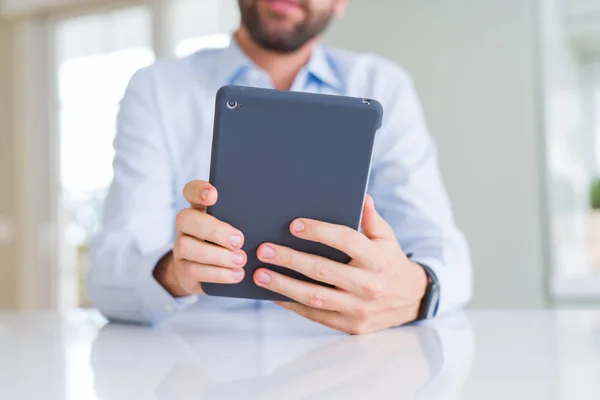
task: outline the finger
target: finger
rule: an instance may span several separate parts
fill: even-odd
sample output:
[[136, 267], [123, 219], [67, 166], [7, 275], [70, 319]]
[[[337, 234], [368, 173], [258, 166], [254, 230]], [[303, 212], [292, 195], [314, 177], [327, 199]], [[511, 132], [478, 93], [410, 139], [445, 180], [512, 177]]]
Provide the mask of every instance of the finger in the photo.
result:
[[287, 302], [275, 302], [279, 305], [284, 308], [294, 312], [314, 322], [316, 322], [339, 331], [350, 333], [352, 323], [339, 313], [335, 312], [313, 308], [302, 304]]
[[195, 263], [185, 260], [178, 262], [177, 273], [178, 279], [181, 286], [187, 292], [191, 294], [203, 294], [201, 283], [235, 284], [241, 282], [245, 275], [244, 269], [231, 269], [218, 267]]
[[243, 246], [244, 238], [242, 233], [228, 224], [219, 220], [212, 216], [194, 209], [189, 208], [181, 211], [176, 218], [176, 226], [177, 232], [199, 239], [209, 241], [223, 247], [233, 250], [238, 250]]
[[183, 193], [184, 197], [191, 207], [202, 211], [206, 210], [206, 207], [214, 205], [218, 198], [218, 193], [215, 187], [206, 181], [196, 180], [187, 184], [184, 188]]
[[264, 268], [259, 268], [254, 275], [254, 281], [259, 286], [283, 295], [289, 298], [313, 308], [334, 311], [343, 311], [352, 309], [355, 302], [351, 294], [334, 289], [315, 284], [297, 280]]
[[173, 247], [173, 254], [176, 259], [183, 259], [197, 263], [223, 267], [230, 268], [241, 268], [247, 263], [247, 257], [245, 252], [241, 250], [233, 251], [217, 245], [193, 238], [192, 236], [184, 235], [179, 235], [177, 238]]
[[290, 230], [293, 235], [302, 239], [321, 243], [344, 252], [353, 259], [362, 265], [369, 265], [369, 256], [372, 251], [372, 245], [367, 237], [361, 233], [349, 227], [310, 219], [301, 218], [294, 221], [290, 226]]
[[201, 264], [191, 263], [189, 269], [189, 276], [201, 283], [235, 284], [241, 282], [245, 275], [245, 271], [242, 269], [233, 269], [223, 268]]
[[317, 281], [329, 284], [364, 297], [368, 294], [366, 289], [371, 289], [365, 285], [372, 280], [371, 274], [362, 269], [335, 262], [325, 258], [314, 255], [301, 252], [282, 246], [267, 243], [260, 246], [257, 252], [258, 258], [263, 262], [284, 267], [298, 272]]
[[368, 194], [365, 199], [361, 224], [364, 234], [370, 239], [395, 239], [395, 235], [391, 227], [380, 215], [377, 211], [372, 197]]

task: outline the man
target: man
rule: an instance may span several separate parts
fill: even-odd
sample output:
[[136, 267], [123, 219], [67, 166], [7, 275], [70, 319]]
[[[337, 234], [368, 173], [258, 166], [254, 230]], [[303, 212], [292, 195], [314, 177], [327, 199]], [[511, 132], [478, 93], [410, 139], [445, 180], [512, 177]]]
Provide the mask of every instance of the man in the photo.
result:
[[[251, 301], [215, 298], [203, 295], [202, 282], [239, 283], [245, 275], [244, 233], [206, 214], [205, 209], [218, 201], [218, 189], [206, 182], [209, 172], [215, 94], [222, 85], [235, 84], [379, 99], [385, 110], [384, 124], [377, 134], [367, 197], [363, 211], [362, 232], [317, 221], [299, 218], [290, 225], [291, 233], [303, 239], [322, 242], [345, 252], [353, 258], [347, 266], [270, 243], [256, 249], [260, 260], [297, 271], [334, 286], [330, 288], [298, 281], [261, 267], [253, 276], [255, 283], [298, 301], [280, 305], [305, 317], [338, 330], [355, 334], [379, 331], [461, 307], [471, 298], [470, 261], [466, 242], [454, 224], [451, 209], [438, 171], [435, 146], [427, 131], [415, 91], [407, 74], [391, 63], [374, 55], [355, 54], [320, 46], [317, 39], [334, 17], [344, 13], [348, 0], [239, 0], [242, 22], [229, 49], [199, 52], [183, 60], [162, 61], [135, 74], [122, 102], [115, 145], [114, 180], [107, 201], [105, 228], [92, 246], [92, 266], [89, 278], [90, 295], [96, 306], [110, 319], [155, 323], [197, 302], [197, 306], [234, 306]], [[441, 300], [436, 294], [441, 287]]]

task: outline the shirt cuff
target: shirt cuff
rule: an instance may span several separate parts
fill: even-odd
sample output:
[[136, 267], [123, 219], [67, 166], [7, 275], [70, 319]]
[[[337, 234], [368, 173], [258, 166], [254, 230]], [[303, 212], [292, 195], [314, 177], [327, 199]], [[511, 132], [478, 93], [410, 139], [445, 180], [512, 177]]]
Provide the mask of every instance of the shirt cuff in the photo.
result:
[[143, 270], [147, 272], [142, 278], [137, 288], [138, 294], [140, 299], [145, 320], [152, 324], [157, 323], [186, 309], [197, 302], [198, 298], [194, 295], [178, 298], [173, 297], [153, 276], [153, 272], [155, 267], [162, 258], [171, 250], [171, 246], [166, 246], [157, 250], [144, 255], [139, 264], [141, 266], [151, 266]]

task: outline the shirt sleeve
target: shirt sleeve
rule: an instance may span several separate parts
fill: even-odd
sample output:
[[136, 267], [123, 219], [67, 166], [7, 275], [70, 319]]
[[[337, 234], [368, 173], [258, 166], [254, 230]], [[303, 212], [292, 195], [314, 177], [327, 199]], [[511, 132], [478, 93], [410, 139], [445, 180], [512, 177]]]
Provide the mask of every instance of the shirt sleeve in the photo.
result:
[[195, 301], [195, 297], [176, 300], [153, 278], [153, 271], [157, 263], [172, 247], [174, 236], [174, 220], [173, 165], [161, 125], [154, 86], [152, 68], [146, 68], [136, 73], [132, 79], [122, 101], [117, 123], [117, 134], [115, 139], [114, 178], [105, 205], [104, 227], [90, 245], [91, 268], [88, 277], [88, 290], [92, 302], [108, 319], [142, 323], [154, 323], [187, 307]]
[[467, 242], [455, 223], [449, 199], [439, 171], [436, 146], [426, 126], [423, 114], [415, 89], [409, 77], [401, 71], [397, 71], [388, 79], [391, 89], [389, 99], [382, 99], [385, 109], [383, 125], [376, 137], [369, 188], [379, 212], [393, 228], [400, 245], [407, 254], [411, 252], [413, 261], [431, 268], [439, 279], [441, 289], [438, 315], [464, 306], [471, 299], [471, 263]]

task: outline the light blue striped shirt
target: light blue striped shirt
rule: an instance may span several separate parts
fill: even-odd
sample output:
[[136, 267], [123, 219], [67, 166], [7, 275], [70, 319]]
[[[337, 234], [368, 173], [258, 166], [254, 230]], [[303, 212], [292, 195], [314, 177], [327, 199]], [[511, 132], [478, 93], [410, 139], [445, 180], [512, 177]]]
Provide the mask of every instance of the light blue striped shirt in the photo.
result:
[[[233, 41], [227, 49], [202, 51], [181, 60], [163, 60], [136, 73], [129, 85], [121, 105], [115, 142], [114, 179], [107, 199], [104, 227], [91, 245], [91, 267], [88, 283], [90, 295], [95, 305], [107, 318], [130, 321], [155, 323], [188, 307], [248, 306], [254, 301], [192, 296], [179, 301], [171, 297], [154, 279], [152, 272], [159, 259], [171, 249], [174, 239], [174, 221], [177, 213], [188, 206], [181, 193], [185, 184], [196, 179], [208, 180], [210, 164], [215, 94], [222, 85], [230, 84], [272, 88], [272, 82], [269, 75], [254, 64]], [[386, 59], [370, 54], [359, 54], [317, 46], [308, 63], [295, 78], [291, 90], [378, 99], [384, 107], [384, 122], [376, 137], [368, 191], [373, 197], [380, 213], [393, 228], [404, 251], [412, 254], [412, 260], [428, 266], [436, 272], [441, 284], [440, 314], [463, 306], [471, 298], [471, 265], [467, 243], [455, 225], [450, 204], [438, 170], [436, 146], [426, 127], [423, 114], [411, 80], [403, 70]]]

